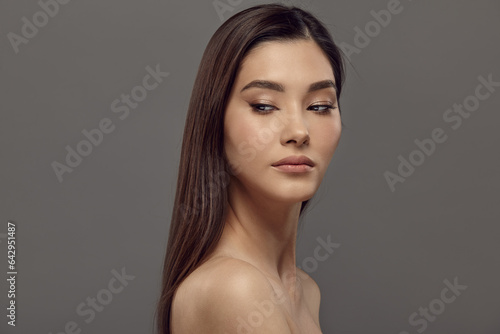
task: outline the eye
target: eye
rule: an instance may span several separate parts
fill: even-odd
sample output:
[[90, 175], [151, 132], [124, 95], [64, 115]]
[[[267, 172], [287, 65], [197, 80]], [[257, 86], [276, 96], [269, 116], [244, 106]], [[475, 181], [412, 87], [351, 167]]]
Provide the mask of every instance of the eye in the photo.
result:
[[266, 104], [250, 104], [250, 105], [254, 111], [261, 114], [265, 114], [270, 113], [273, 109], [277, 109], [274, 106]]
[[312, 110], [316, 111], [320, 114], [327, 114], [331, 112], [333, 110], [337, 109], [337, 107], [329, 104], [325, 104], [327, 105], [313, 105], [308, 108], [308, 110]]
[[[338, 107], [328, 104], [321, 105], [317, 104], [319, 105], [313, 105], [308, 108], [308, 110], [312, 110], [317, 112], [319, 114], [327, 114], [334, 110]], [[260, 114], [267, 114], [271, 112], [273, 110], [278, 108], [268, 104], [250, 104], [250, 105], [254, 111]]]

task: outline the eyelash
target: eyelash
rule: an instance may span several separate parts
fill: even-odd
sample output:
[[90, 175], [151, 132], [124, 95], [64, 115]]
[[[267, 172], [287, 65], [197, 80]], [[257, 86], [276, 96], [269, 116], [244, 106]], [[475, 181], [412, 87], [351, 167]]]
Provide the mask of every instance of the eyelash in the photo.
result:
[[[327, 108], [322, 111], [315, 112], [318, 114], [328, 114], [332, 112], [330, 111], [337, 109], [335, 106], [326, 104], [327, 105], [322, 104], [318, 104], [316, 105], [312, 105], [307, 109], [314, 107], [325, 107]], [[250, 104], [250, 105], [254, 111], [260, 114], [267, 114], [271, 112], [270, 110], [266, 111], [264, 111], [257, 108], [260, 107], [269, 107], [276, 108], [271, 105], [267, 104]]]

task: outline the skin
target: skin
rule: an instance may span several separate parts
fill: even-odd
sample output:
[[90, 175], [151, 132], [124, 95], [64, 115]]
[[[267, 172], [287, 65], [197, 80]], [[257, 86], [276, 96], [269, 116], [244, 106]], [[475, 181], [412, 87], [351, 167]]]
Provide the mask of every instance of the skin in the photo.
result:
[[[176, 292], [172, 306], [172, 333], [262, 333], [321, 333], [319, 322], [320, 291], [314, 280], [296, 266], [296, 239], [301, 202], [311, 198], [318, 189], [340, 139], [341, 123], [335, 88], [325, 85], [319, 89], [309, 92], [310, 84], [327, 80], [335, 83], [333, 72], [327, 57], [313, 40], [266, 42], [259, 45], [248, 54], [241, 65], [229, 99], [225, 115], [225, 153], [234, 172], [228, 187], [229, 198], [223, 234], [214, 251], [205, 262], [186, 278]], [[272, 164], [290, 155], [306, 155], [316, 164], [309, 172], [290, 174], [277, 170]], [[255, 80], [265, 80], [280, 84], [284, 91], [261, 87], [243, 88]]]

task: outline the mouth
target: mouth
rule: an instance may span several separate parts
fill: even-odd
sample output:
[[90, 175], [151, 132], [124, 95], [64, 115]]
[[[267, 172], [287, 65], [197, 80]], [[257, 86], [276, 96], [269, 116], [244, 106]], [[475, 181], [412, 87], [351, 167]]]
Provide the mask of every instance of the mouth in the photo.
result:
[[314, 168], [315, 164], [311, 159], [303, 155], [301, 156], [290, 156], [272, 164], [272, 166], [281, 171], [295, 173], [306, 172], [310, 171]]

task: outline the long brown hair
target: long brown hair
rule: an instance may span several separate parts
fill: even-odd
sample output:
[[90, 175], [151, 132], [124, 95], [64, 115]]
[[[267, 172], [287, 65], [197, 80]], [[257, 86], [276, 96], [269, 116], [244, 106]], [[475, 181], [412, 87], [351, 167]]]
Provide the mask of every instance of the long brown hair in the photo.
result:
[[[345, 72], [341, 51], [334, 43], [328, 31], [320, 21], [308, 12], [296, 7], [290, 7], [278, 4], [267, 4], [252, 7], [242, 11], [229, 18], [215, 33], [208, 43], [202, 58], [194, 84], [185, 124], [178, 175], [176, 192], [163, 270], [162, 289], [156, 311], [156, 328], [159, 334], [170, 334], [170, 314], [174, 293], [183, 280], [201, 264], [215, 247], [221, 236], [225, 223], [223, 219], [226, 212], [227, 192], [231, 171], [224, 153], [224, 113], [240, 64], [249, 51], [258, 44], [267, 41], [313, 40], [321, 47], [331, 64], [337, 87], [338, 103], [344, 80]], [[309, 201], [303, 201], [300, 213], [302, 215]]]

